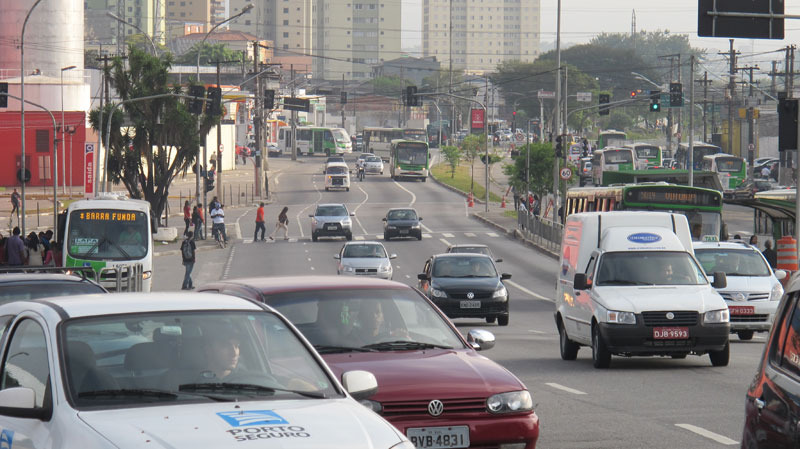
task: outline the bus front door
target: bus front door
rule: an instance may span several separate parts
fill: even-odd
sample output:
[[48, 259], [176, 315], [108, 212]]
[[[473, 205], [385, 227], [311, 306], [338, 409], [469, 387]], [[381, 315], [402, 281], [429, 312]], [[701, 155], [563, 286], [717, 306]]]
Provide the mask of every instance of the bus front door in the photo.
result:
[[324, 149], [323, 132], [322, 130], [313, 130], [313, 153], [315, 154], [323, 152]]

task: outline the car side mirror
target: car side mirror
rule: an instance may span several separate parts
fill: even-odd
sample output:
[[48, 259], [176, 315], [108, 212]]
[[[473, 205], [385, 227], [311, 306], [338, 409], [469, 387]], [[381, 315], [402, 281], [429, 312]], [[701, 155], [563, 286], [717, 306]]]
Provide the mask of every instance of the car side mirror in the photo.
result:
[[388, 257], [391, 259], [396, 259], [397, 257], [397, 255], [396, 254], [392, 254]]
[[378, 385], [375, 376], [371, 372], [360, 370], [356, 370], [352, 371], [349, 371], [342, 374], [342, 384], [345, 389], [354, 399], [359, 400], [364, 399], [377, 393], [378, 389]]
[[385, 222], [388, 220], [384, 217], [383, 219], [382, 217], [382, 221]]
[[501, 280], [504, 280], [511, 279], [512, 275], [509, 273], [502, 273], [501, 276]]
[[52, 416], [52, 407], [42, 408], [37, 408], [35, 404], [35, 393], [33, 389], [26, 387], [12, 387], [0, 391], [0, 403], [4, 407], [3, 415], [17, 418], [36, 419], [43, 421], [49, 420]]
[[778, 270], [774, 271], [774, 273], [775, 277], [779, 280], [782, 280], [786, 278], [787, 276], [787, 272], [783, 270]]
[[586, 290], [589, 286], [587, 275], [584, 273], [576, 273], [574, 277], [573, 286], [573, 290]]
[[349, 216], [350, 215], [352, 217], [354, 217], [356, 215], [355, 212], [350, 212]]
[[499, 258], [495, 259], [496, 264], [497, 263], [499, 263], [503, 262], [503, 259], [502, 258]]
[[307, 215], [312, 218], [315, 216], [312, 214]]
[[420, 216], [419, 218], [418, 216], [418, 220], [421, 221], [424, 219]]
[[467, 341], [473, 349], [477, 351], [488, 350], [494, 347], [496, 341], [495, 337], [491, 332], [481, 329], [473, 329], [468, 332]]
[[336, 254], [332, 257], [336, 260], [340, 260], [341, 258], [342, 257], [338, 254]]
[[727, 285], [727, 278], [725, 273], [723, 272], [714, 272], [714, 279], [712, 283], [710, 284], [716, 289], [721, 289], [726, 287]]
[[420, 280], [426, 281], [430, 279], [428, 275], [426, 273], [422, 273], [417, 275], [417, 278]]

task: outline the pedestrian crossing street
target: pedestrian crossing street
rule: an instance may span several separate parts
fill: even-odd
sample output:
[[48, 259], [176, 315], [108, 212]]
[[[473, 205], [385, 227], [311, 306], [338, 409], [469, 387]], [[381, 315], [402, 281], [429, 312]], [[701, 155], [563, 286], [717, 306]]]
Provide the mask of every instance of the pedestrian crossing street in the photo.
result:
[[[435, 238], [439, 237], [444, 238], [455, 238], [457, 234], [470, 238], [484, 238], [482, 237], [496, 238], [500, 237], [500, 234], [493, 232], [432, 232], [430, 233], [422, 233], [423, 240]], [[260, 241], [254, 242], [253, 239], [243, 239], [243, 243], [248, 244], [253, 243], [265, 243], [272, 244], [280, 242], [296, 243], [299, 242], [311, 242], [311, 236], [307, 236], [305, 237], [290, 237], [288, 241], [281, 238], [279, 238], [273, 241], [268, 240], [265, 242]], [[362, 235], [353, 235], [353, 241], [379, 240], [383, 240], [383, 234], [362, 234]]]

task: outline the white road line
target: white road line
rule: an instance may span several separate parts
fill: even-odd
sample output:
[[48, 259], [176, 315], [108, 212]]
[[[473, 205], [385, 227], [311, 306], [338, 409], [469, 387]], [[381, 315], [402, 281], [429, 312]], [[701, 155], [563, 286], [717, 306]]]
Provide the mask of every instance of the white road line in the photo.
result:
[[411, 200], [407, 206], [412, 207], [416, 201], [416, 195], [412, 192], [400, 184], [396, 181], [393, 181], [395, 185], [396, 185], [401, 189], [405, 191], [411, 195]]
[[422, 229], [427, 232], [434, 232], [424, 224], [420, 223]]
[[448, 238], [454, 238], [454, 235], [451, 233], [442, 233], [442, 236]]
[[245, 244], [250, 244], [255, 242], [251, 239], [244, 239], [242, 243]]
[[502, 281], [503, 282], [518, 289], [527, 294], [537, 299], [544, 300], [550, 302], [554, 302], [554, 300], [538, 294], [528, 289], [513, 281], [509, 280]]
[[275, 185], [278, 185], [279, 183], [279, 179], [283, 172], [279, 172], [276, 176], [274, 180], [273, 181]]
[[450, 246], [452, 245], [445, 239], [443, 238], [438, 239], [445, 244], [445, 245], [449, 247]]
[[314, 271], [316, 269], [313, 267], [314, 266], [310, 267], [310, 270]]
[[499, 235], [497, 233], [493, 232], [489, 232], [486, 234], [490, 237], [499, 237]]
[[232, 263], [236, 249], [236, 247], [233, 247], [226, 262], [223, 272], [222, 280], [223, 279], [227, 279], [229, 275], [229, 273]]
[[470, 232], [466, 232], [464, 235], [467, 237], [476, 237], [476, 234]]
[[[355, 213], [357, 212], [359, 208], [363, 205], [369, 200], [369, 196], [367, 192], [360, 186], [362, 185], [358, 185], [359, 190], [360, 190], [364, 193], [365, 197], [365, 198], [356, 208], [351, 212]], [[365, 228], [364, 228], [357, 215], [354, 216], [355, 221], [361, 229], [361, 232], [364, 234], [368, 233], [367, 232]]]
[[542, 331], [536, 330], [528, 330], [528, 332], [534, 334], [538, 334], [543, 335], [547, 333]]
[[468, 202], [466, 199], [464, 202], [465, 217], [469, 217], [469, 209]]
[[354, 236], [353, 238], [358, 241], [365, 240], [364, 236]]
[[675, 426], [679, 427], [697, 434], [712, 440], [718, 443], [725, 445], [738, 445], [739, 442], [731, 439], [724, 436], [690, 424], [675, 424]]
[[383, 235], [382, 234], [378, 234], [376, 235], [375, 236], [375, 240], [379, 240], [383, 239]]
[[408, 279], [410, 279], [410, 275], [406, 275], [404, 276]]
[[315, 183], [314, 186], [318, 196], [317, 200], [312, 203], [305, 206], [297, 213], [295, 223], [297, 224], [301, 237], [305, 237], [305, 235], [301, 223], [300, 216], [303, 215], [306, 210], [317, 203], [319, 203], [322, 198], [322, 194], [317, 187]]
[[570, 393], [578, 395], [586, 395], [587, 393], [561, 385], [557, 383], [546, 383], [546, 385], [550, 386], [550, 387]]
[[423, 238], [432, 238], [433, 236], [427, 233], [423, 233]]

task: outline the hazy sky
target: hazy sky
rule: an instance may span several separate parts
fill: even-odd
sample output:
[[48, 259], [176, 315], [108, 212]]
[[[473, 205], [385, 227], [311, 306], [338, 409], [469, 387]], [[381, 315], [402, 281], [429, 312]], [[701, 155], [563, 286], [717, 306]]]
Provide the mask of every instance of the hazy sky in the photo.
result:
[[[636, 29], [649, 31], [668, 30], [673, 33], [689, 34], [692, 46], [714, 50], [726, 50], [729, 44], [726, 38], [697, 38], [697, 0], [562, 0], [561, 35], [562, 45], [585, 42], [601, 32], [630, 32], [632, 15], [634, 9], [636, 14]], [[800, 20], [785, 20], [785, 40], [753, 40], [737, 39], [734, 46], [745, 55], [752, 53], [769, 52], [793, 43], [800, 44]], [[403, 49], [421, 45], [421, 14], [422, 0], [396, 0], [403, 1]], [[556, 29], [557, 0], [541, 0], [541, 39], [543, 43], [555, 41]], [[800, 15], [800, 1], [786, 1], [786, 14]], [[782, 59], [779, 53], [760, 56], [761, 60]]]

